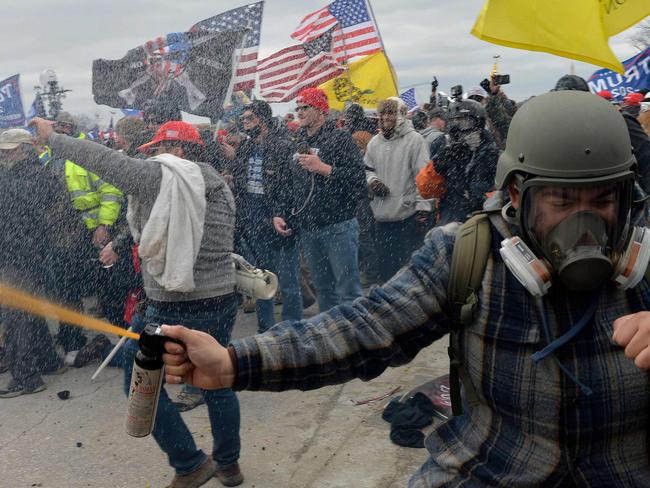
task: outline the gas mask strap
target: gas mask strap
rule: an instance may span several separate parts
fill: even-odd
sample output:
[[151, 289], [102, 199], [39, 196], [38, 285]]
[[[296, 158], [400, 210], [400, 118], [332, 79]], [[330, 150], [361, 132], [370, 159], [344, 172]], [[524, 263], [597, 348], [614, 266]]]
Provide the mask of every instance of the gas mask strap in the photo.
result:
[[543, 302], [543, 298], [538, 296], [534, 298], [541, 319], [543, 332], [546, 339], [549, 344], [543, 349], [532, 355], [532, 360], [536, 363], [550, 355], [563, 373], [575, 384], [579, 387], [583, 394], [589, 397], [593, 393], [592, 389], [583, 383], [564, 366], [554, 353], [560, 347], [564, 345], [574, 338], [589, 322], [596, 312], [598, 301], [597, 297], [594, 297], [583, 317], [567, 332], [555, 340], [551, 342], [551, 334], [546, 315], [546, 311]]

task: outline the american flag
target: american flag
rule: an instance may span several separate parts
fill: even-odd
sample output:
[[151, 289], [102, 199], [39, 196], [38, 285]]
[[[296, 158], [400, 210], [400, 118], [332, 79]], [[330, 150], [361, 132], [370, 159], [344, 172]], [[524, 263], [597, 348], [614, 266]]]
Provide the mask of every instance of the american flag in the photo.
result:
[[411, 88], [399, 95], [399, 97], [406, 105], [409, 113], [411, 112], [419, 107], [416, 98], [415, 88]]
[[201, 21], [191, 27], [190, 31], [197, 31], [218, 32], [245, 28], [250, 29], [246, 37], [240, 53], [234, 79], [233, 91], [249, 90], [255, 87], [255, 83], [262, 17], [264, 1], [255, 3], [234, 9]]
[[329, 5], [306, 16], [290, 36], [302, 43], [312, 41], [334, 27], [332, 50], [336, 59], [339, 63], [354, 57], [369, 55], [382, 50], [382, 44], [377, 27], [370, 14], [366, 0], [336, 0]]
[[258, 68], [261, 95], [267, 102], [284, 102], [289, 101], [296, 97], [303, 88], [316, 86], [340, 74], [344, 70], [331, 55], [332, 31], [327, 31], [317, 38], [300, 45], [291, 46], [273, 54], [259, 63]]

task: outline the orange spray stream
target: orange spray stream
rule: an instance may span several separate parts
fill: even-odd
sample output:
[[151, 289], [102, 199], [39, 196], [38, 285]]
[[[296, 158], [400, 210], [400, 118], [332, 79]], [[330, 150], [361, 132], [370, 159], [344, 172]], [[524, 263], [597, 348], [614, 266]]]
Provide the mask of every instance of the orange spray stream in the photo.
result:
[[6, 285], [0, 283], [0, 305], [24, 311], [34, 315], [61, 321], [70, 324], [102, 332], [128, 337], [137, 340], [139, 339], [139, 334], [121, 328], [104, 321], [90, 317], [75, 311], [60, 306], [48, 301], [33, 296]]

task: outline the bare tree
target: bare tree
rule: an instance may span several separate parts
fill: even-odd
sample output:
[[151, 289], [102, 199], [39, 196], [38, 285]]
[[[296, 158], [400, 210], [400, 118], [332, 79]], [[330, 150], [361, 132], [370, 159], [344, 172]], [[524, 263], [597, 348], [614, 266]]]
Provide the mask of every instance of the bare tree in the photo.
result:
[[650, 19], [646, 19], [637, 25], [632, 34], [630, 35], [629, 40], [633, 46], [640, 50], [643, 50], [650, 46]]

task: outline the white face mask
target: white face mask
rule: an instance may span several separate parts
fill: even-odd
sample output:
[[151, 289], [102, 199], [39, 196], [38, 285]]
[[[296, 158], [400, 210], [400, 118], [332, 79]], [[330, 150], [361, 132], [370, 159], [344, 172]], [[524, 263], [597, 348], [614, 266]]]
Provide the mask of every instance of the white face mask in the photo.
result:
[[475, 131], [468, 134], [462, 136], [462, 141], [468, 145], [473, 151], [477, 149], [481, 142], [481, 131]]

